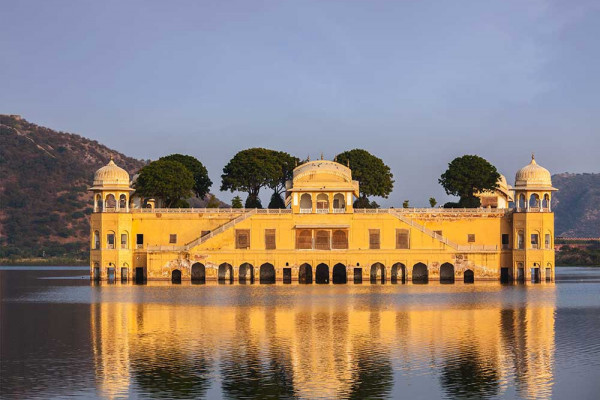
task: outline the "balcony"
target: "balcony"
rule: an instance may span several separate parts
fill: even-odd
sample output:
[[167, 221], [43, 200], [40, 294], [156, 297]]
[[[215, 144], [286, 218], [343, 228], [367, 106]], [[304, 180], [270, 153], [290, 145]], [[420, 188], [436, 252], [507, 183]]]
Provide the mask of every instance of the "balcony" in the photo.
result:
[[300, 213], [303, 214], [308, 214], [312, 213], [312, 208], [300, 208]]
[[317, 208], [316, 211], [316, 213], [321, 214], [325, 214], [329, 213], [329, 209], [327, 208]]

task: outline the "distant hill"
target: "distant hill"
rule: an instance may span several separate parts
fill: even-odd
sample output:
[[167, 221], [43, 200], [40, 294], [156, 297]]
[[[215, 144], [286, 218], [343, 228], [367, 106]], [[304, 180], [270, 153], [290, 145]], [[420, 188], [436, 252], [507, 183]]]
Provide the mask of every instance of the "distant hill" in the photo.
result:
[[600, 173], [589, 173], [577, 174], [564, 173], [554, 175], [552, 178], [553, 185], [560, 190], [553, 195], [553, 209], [555, 212], [555, 231], [557, 236], [572, 237], [600, 237]]

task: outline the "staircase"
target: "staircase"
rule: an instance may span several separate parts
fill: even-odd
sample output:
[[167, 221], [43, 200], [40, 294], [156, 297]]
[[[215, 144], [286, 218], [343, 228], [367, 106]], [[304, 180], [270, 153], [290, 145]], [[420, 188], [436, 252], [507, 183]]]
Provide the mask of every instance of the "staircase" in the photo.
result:
[[454, 249], [455, 250], [459, 250], [459, 245], [456, 243], [451, 241], [447, 238], [443, 236], [438, 234], [422, 225], [415, 222], [410, 218], [406, 217], [400, 213], [395, 212], [391, 212], [392, 216], [393, 215], [403, 222], [410, 226], [439, 241]]
[[194, 240], [186, 244], [183, 248], [185, 251], [189, 251], [190, 249], [203, 243], [215, 236], [231, 228], [236, 225], [245, 220], [256, 213], [256, 209], [252, 209], [239, 216], [232, 220], [220, 226], [213, 230], [209, 233]]

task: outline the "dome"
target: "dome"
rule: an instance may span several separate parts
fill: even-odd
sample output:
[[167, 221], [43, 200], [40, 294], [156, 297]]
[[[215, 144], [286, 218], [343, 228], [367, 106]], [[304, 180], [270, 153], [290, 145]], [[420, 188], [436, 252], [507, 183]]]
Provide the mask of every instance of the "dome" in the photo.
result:
[[95, 172], [93, 186], [96, 187], [118, 187], [129, 188], [130, 183], [129, 176], [128, 172], [115, 164], [111, 157], [111, 159], [107, 165], [99, 169]]
[[536, 188], [551, 188], [552, 186], [551, 175], [549, 171], [537, 164], [533, 155], [532, 154], [532, 159], [529, 165], [522, 168], [516, 173], [515, 180], [515, 188], [522, 188], [529, 187]]

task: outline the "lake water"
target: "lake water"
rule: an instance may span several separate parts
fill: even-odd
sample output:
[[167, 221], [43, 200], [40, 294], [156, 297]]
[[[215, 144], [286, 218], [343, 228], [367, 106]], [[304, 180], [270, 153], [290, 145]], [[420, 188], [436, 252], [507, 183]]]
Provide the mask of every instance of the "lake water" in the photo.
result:
[[503, 286], [495, 283], [414, 285], [410, 284], [360, 285], [232, 285], [112, 284], [90, 285], [87, 269], [62, 268], [0, 267], [0, 393], [2, 398], [223, 398], [234, 399], [267, 398], [515, 398], [600, 399], [600, 268], [557, 268], [557, 283]]

